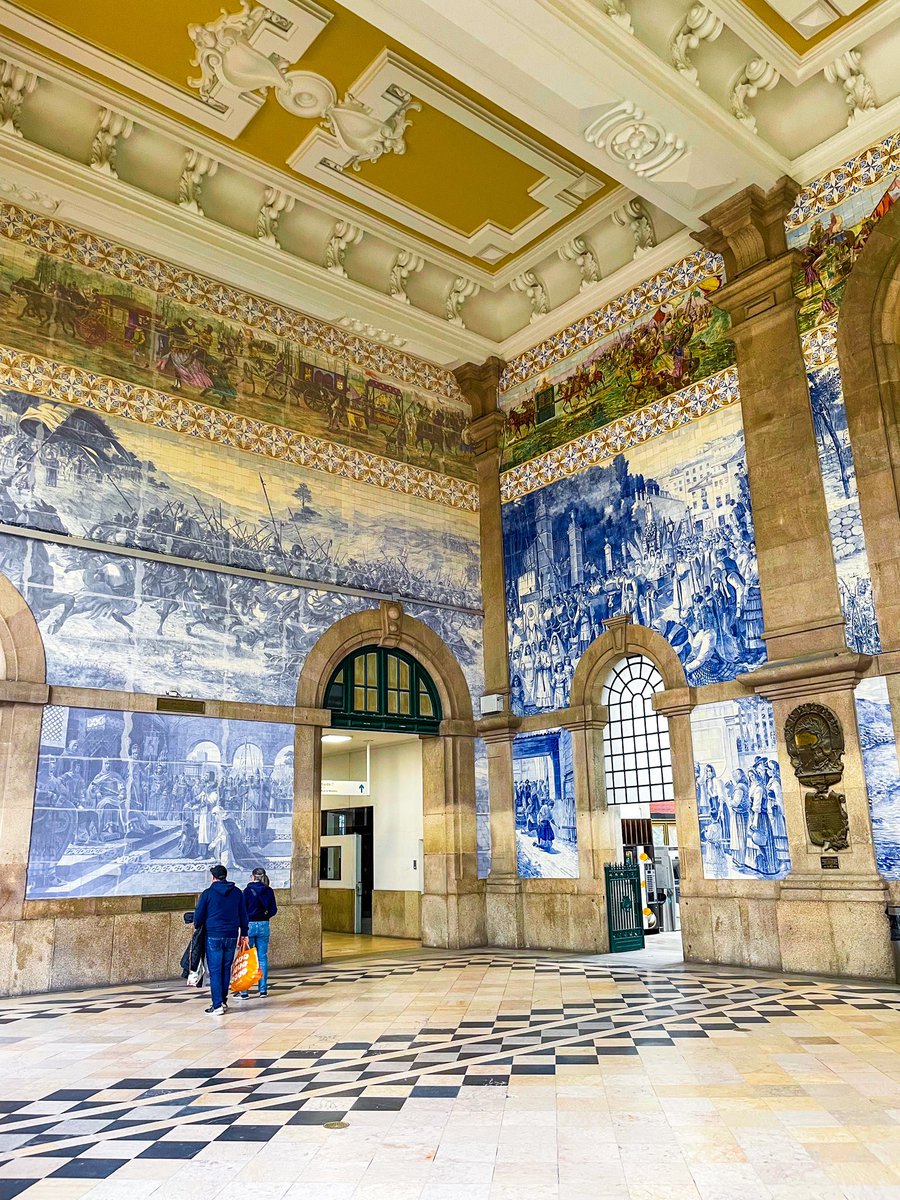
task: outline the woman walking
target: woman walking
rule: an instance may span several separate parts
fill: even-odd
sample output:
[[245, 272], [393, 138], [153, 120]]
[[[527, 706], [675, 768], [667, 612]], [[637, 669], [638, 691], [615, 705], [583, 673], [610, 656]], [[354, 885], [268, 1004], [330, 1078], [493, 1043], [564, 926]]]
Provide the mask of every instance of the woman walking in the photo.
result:
[[[244, 894], [249, 924], [249, 946], [256, 949], [262, 974], [258, 986], [258, 996], [263, 997], [267, 996], [268, 969], [268, 949], [270, 934], [270, 920], [277, 912], [277, 905], [274, 892], [270, 886], [267, 874], [263, 868], [255, 868], [252, 872], [251, 881], [244, 890]], [[249, 992], [235, 993], [235, 999], [248, 997]]]

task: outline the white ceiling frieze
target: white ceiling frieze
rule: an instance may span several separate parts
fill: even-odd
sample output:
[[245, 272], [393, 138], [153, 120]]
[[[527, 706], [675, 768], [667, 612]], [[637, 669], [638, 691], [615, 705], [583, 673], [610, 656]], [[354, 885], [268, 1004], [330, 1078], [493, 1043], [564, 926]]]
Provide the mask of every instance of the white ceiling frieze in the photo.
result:
[[641, 198], [636, 195], [613, 213], [613, 219], [615, 223], [630, 230], [634, 244], [633, 259], [637, 259], [656, 246], [657, 242], [652, 218]]
[[543, 283], [533, 271], [526, 271], [512, 280], [510, 286], [513, 292], [524, 295], [528, 302], [530, 309], [529, 323], [533, 325], [550, 312], [550, 304], [546, 289]]
[[624, 166], [641, 178], [652, 178], [676, 162], [688, 150], [684, 139], [664, 127], [661, 122], [648, 115], [634, 101], [624, 100], [612, 106], [584, 130], [584, 139], [607, 153], [610, 158]]
[[836, 59], [825, 68], [824, 74], [827, 81], [839, 85], [844, 93], [844, 99], [848, 109], [848, 125], [852, 125], [866, 113], [872, 111], [878, 107], [873, 88], [863, 71], [861, 63], [862, 57], [859, 51], [851, 49]]
[[688, 81], [699, 87], [700, 83], [698, 69], [694, 66], [691, 55], [698, 49], [702, 42], [712, 43], [718, 39], [724, 27], [722, 20], [702, 3], [694, 3], [688, 10], [683, 20], [670, 41], [670, 54], [672, 63], [677, 71]]
[[749, 60], [733, 87], [730, 98], [732, 115], [753, 133], [758, 133], [757, 119], [749, 108], [749, 103], [762, 91], [770, 91], [780, 82], [780, 71], [764, 59], [757, 56]]
[[26, 96], [33, 91], [37, 83], [37, 75], [26, 67], [14, 61], [0, 58], [0, 130], [18, 137], [22, 136], [18, 123], [21, 110]]
[[453, 282], [446, 299], [445, 312], [446, 319], [449, 324], [462, 328], [467, 328], [461, 311], [466, 300], [478, 294], [481, 286], [475, 281], [458, 276]]
[[426, 264], [424, 258], [411, 250], [400, 249], [390, 271], [388, 287], [390, 298], [407, 305], [411, 303], [406, 288], [410, 276], [422, 270]]

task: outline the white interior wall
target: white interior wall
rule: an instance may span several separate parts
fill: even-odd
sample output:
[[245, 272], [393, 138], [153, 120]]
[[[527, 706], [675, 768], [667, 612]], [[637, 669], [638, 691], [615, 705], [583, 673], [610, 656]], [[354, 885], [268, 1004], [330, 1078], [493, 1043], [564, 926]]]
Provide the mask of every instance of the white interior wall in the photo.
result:
[[[374, 827], [374, 890], [422, 891], [421, 843], [423, 838], [422, 761], [421, 741], [417, 738], [405, 741], [398, 738], [397, 742], [372, 747], [370, 793], [368, 797], [322, 796], [322, 809], [346, 808], [369, 804], [373, 807]], [[326, 756], [322, 762], [322, 777], [326, 779], [366, 780], [366, 758], [364, 750]]]

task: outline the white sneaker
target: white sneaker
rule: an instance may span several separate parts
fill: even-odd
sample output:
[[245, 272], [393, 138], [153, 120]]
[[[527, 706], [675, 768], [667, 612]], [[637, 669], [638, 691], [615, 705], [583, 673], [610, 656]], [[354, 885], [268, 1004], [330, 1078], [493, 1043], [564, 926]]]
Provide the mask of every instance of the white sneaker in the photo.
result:
[[224, 1005], [216, 1007], [210, 1006], [204, 1011], [208, 1014], [215, 1016], [221, 1016], [225, 1014], [226, 1009]]

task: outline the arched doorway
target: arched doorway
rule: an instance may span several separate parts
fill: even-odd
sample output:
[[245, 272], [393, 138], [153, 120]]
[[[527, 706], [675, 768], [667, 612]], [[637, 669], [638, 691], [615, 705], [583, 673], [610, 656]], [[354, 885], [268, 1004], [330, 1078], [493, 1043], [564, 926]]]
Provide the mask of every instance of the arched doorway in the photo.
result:
[[292, 891], [295, 903], [308, 906], [307, 920], [322, 921], [319, 891], [322, 795], [322, 735], [355, 729], [381, 735], [403, 730], [421, 742], [422, 845], [421, 941], [424, 946], [460, 948], [485, 944], [483, 884], [477, 877], [474, 759], [474, 726], [471, 695], [460, 665], [444, 643], [428, 626], [405, 613], [399, 604], [385, 601], [380, 608], [350, 615], [330, 628], [313, 648], [304, 663], [298, 687], [298, 708], [308, 721], [297, 725], [295, 744], [295, 789]]

